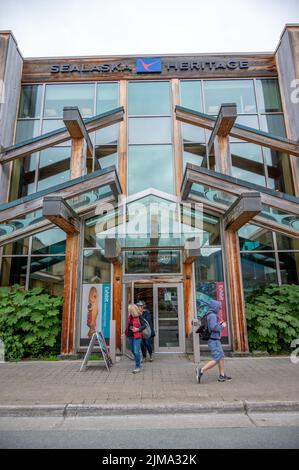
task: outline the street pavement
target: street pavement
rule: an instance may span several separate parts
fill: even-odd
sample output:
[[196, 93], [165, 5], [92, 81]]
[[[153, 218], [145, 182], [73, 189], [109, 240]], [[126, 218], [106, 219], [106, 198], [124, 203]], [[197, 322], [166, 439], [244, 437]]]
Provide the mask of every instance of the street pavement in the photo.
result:
[[[226, 358], [226, 372], [234, 378], [231, 382], [217, 383], [218, 369], [215, 368], [205, 374], [200, 385], [195, 381], [195, 366], [191, 356], [168, 354], [156, 355], [153, 363], [144, 362], [141, 373], [135, 375], [131, 373], [134, 363], [126, 357], [121, 357], [108, 373], [104, 364], [98, 361], [90, 361], [86, 370], [80, 372], [81, 361], [62, 361], [54, 362], [32, 361], [0, 364], [0, 416], [13, 415], [17, 408], [43, 407], [45, 416], [50, 415], [47, 411], [52, 409], [52, 415], [72, 415], [84, 414], [84, 410], [92, 414], [94, 409], [114, 409], [115, 414], [124, 410], [135, 412], [138, 408], [143, 412], [163, 412], [204, 410], [222, 409], [228, 406], [227, 411], [251, 411], [250, 404], [256, 404], [255, 412], [261, 404], [268, 404], [270, 408], [280, 404], [299, 410], [299, 364], [293, 364], [288, 357], [262, 357]], [[277, 411], [284, 411], [278, 406]]]

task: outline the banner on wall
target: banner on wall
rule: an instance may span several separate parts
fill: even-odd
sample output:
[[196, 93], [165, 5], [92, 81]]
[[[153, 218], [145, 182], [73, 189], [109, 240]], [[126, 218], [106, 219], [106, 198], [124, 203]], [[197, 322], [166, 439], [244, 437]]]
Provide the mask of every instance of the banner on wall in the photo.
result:
[[[223, 280], [218, 282], [206, 282], [197, 284], [196, 289], [196, 296], [197, 318], [200, 319], [208, 310], [208, 305], [211, 300], [215, 300], [219, 301], [220, 305], [218, 317], [219, 321], [227, 321], [227, 317], [225, 297], [225, 289]], [[222, 332], [222, 337], [228, 337], [228, 329], [226, 326]]]
[[111, 302], [111, 284], [83, 284], [82, 297], [81, 333], [81, 343], [84, 342], [84, 343], [92, 337], [95, 332], [102, 331], [104, 338], [109, 339], [110, 335]]

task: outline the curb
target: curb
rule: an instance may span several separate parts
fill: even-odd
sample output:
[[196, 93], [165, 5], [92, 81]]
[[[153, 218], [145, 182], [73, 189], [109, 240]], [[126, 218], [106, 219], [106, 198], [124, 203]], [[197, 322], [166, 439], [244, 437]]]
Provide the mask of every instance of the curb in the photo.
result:
[[24, 406], [20, 405], [12, 406], [0, 406], [0, 417], [6, 417], [16, 418], [25, 417], [29, 418], [46, 417], [58, 417], [62, 418], [75, 417], [97, 417], [104, 416], [154, 414], [185, 414], [194, 413], [198, 414], [211, 413], [221, 414], [226, 413], [242, 413], [247, 414], [256, 412], [299, 412], [299, 402], [262, 402], [238, 401], [236, 402], [209, 402], [200, 404], [188, 403], [179, 403], [171, 405], [166, 403], [131, 405], [125, 404], [93, 405], [78, 404], [52, 405], [40, 405]]

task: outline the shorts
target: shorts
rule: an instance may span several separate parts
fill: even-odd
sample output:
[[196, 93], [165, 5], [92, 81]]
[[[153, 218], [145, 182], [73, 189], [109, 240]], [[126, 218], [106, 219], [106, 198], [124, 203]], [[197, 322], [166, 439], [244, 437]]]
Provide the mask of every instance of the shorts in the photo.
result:
[[213, 360], [217, 362], [224, 357], [224, 353], [221, 342], [220, 340], [210, 340], [212, 339], [208, 340], [208, 347], [211, 353], [212, 357]]

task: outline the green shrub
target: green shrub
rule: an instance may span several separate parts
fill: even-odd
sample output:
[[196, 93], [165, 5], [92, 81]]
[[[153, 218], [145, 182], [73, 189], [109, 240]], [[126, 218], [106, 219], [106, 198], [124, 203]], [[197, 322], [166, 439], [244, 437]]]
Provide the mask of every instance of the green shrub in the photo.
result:
[[259, 350], [277, 353], [286, 350], [290, 350], [290, 346], [293, 339], [299, 338], [299, 285], [284, 285], [280, 286], [274, 285], [270, 285], [251, 294], [246, 300], [246, 314], [249, 344], [250, 350]]
[[63, 301], [62, 297], [51, 296], [44, 292], [42, 288], [36, 288], [29, 290], [25, 290], [21, 287], [16, 285], [11, 287], [4, 287], [0, 288], [0, 338], [4, 341], [5, 347], [5, 354], [6, 360], [17, 360], [27, 357], [38, 358], [42, 356], [57, 354], [60, 348], [61, 316], [61, 308]]

